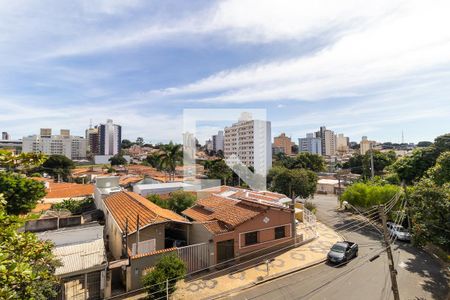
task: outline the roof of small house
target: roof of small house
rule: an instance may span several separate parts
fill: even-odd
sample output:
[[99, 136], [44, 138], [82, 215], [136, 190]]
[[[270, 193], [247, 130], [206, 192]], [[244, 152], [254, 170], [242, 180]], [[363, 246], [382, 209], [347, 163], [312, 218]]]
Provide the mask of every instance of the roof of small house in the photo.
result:
[[122, 232], [125, 232], [127, 220], [128, 220], [128, 232], [133, 234], [137, 229], [137, 217], [139, 214], [139, 224], [140, 228], [153, 224], [170, 221], [181, 222], [188, 222], [185, 218], [170, 210], [162, 208], [136, 193], [127, 191], [123, 191], [112, 194], [105, 199], [104, 202], [108, 210], [120, 228]]

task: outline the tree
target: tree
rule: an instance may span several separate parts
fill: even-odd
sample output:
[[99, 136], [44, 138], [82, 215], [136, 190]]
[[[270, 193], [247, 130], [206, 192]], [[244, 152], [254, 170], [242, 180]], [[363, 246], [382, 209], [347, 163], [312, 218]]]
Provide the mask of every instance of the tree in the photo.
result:
[[169, 295], [175, 291], [176, 287], [176, 282], [180, 279], [185, 276], [186, 272], [186, 267], [184, 263], [177, 255], [173, 254], [169, 254], [163, 256], [157, 263], [153, 269], [142, 278], [143, 284], [148, 294], [147, 299], [161, 299], [166, 297], [166, 281], [168, 281], [168, 291]]
[[428, 177], [434, 182], [438, 185], [443, 185], [446, 183], [450, 183], [450, 151], [448, 151], [441, 153], [441, 154], [438, 158], [434, 167], [430, 168], [427, 172]]
[[17, 217], [7, 215], [5, 209], [5, 201], [0, 193], [0, 299], [32, 299], [43, 300], [55, 297], [57, 294], [56, 290], [59, 282], [54, 274], [55, 268], [61, 264], [52, 253], [52, 243], [41, 241], [37, 238], [35, 234], [28, 232], [18, 232], [17, 230], [20, 226]]
[[376, 181], [374, 182], [363, 183], [361, 182], [355, 183], [348, 187], [346, 189], [341, 196], [340, 199], [341, 202], [346, 201], [352, 205], [358, 207], [363, 208], [367, 208], [371, 207], [375, 205], [383, 204], [387, 202], [393, 198], [401, 189], [399, 186], [381, 183]]
[[46, 194], [44, 183], [31, 179], [15, 173], [5, 172], [0, 172], [0, 190], [4, 195], [6, 202], [6, 210], [8, 214], [19, 214], [28, 212], [36, 206], [38, 200], [42, 199]]
[[144, 139], [143, 137], [139, 137], [137, 138], [135, 143], [137, 144], [135, 145], [143, 146], [144, 144]]
[[117, 155], [112, 156], [109, 160], [111, 164], [111, 166], [122, 166], [127, 164], [127, 160], [121, 155], [119, 154], [115, 154]]
[[435, 157], [437, 158], [441, 153], [446, 151], [450, 151], [450, 133], [448, 133], [437, 137], [435, 140], [433, 145], [435, 150]]
[[147, 155], [146, 160], [150, 165], [151, 166], [159, 171], [161, 171], [162, 166], [161, 165], [161, 158], [159, 153], [156, 153], [154, 152]]
[[122, 139], [121, 145], [121, 149], [128, 149], [133, 145], [135, 144], [133, 143], [129, 140], [128, 139], [124, 139], [123, 141]]
[[71, 175], [71, 170], [75, 168], [75, 166], [72, 160], [63, 155], [52, 155], [42, 164], [43, 171], [51, 175], [55, 178], [61, 177], [62, 180], [67, 181], [69, 176]]
[[[364, 175], [362, 176], [368, 179], [371, 175], [371, 154], [369, 150], [365, 155], [358, 154], [354, 154], [349, 160], [349, 161], [343, 164], [343, 169], [350, 169], [352, 173]], [[396, 161], [396, 155], [394, 151], [390, 151], [385, 153], [375, 150], [373, 153], [374, 169], [374, 173], [377, 175], [383, 174], [386, 168], [391, 165]]]
[[211, 161], [211, 162], [208, 167], [207, 170], [206, 174], [209, 179], [219, 179], [221, 180], [221, 184], [227, 185], [227, 181], [233, 176], [233, 172], [232, 171], [225, 162], [224, 160], [220, 159], [219, 160]]
[[24, 171], [26, 172], [32, 169], [40, 166], [44, 163], [47, 158], [47, 156], [43, 154], [39, 153], [22, 153], [17, 155], [10, 151], [6, 150], [0, 150], [0, 166], [10, 171]]
[[429, 179], [422, 179], [419, 183], [412, 188], [412, 192], [408, 200], [408, 213], [411, 218], [413, 238], [414, 242], [420, 245], [430, 242], [441, 247], [448, 252], [450, 249], [450, 183], [440, 186]]
[[417, 147], [421, 147], [422, 148], [431, 146], [433, 143], [429, 141], [420, 141], [419, 143], [418, 141]]
[[309, 170], [301, 169], [296, 169], [290, 170], [286, 168], [280, 167], [270, 175], [272, 176], [270, 189], [273, 191], [278, 192], [286, 195], [292, 198], [298, 196], [302, 198], [308, 198], [313, 196], [316, 190], [317, 183], [318, 179], [317, 175], [313, 172]]
[[295, 157], [294, 162], [292, 168], [300, 168], [307, 169], [316, 172], [326, 171], [326, 165], [324, 160], [323, 157], [316, 154], [314, 154], [307, 152], [301, 152]]
[[169, 174], [170, 180], [174, 180], [175, 176], [175, 173], [177, 164], [181, 163], [183, 157], [182, 148], [180, 144], [173, 144], [171, 141], [169, 144], [165, 145], [160, 148], [162, 152], [160, 154], [160, 162], [162, 169], [168, 172]]
[[168, 209], [169, 209], [168, 202], [167, 200], [162, 199], [159, 195], [155, 194], [151, 194], [147, 196], [147, 199], [154, 203], [155, 204], [163, 208]]
[[191, 193], [184, 191], [179, 190], [181, 191], [176, 191], [171, 193], [169, 198], [167, 201], [167, 205], [170, 210], [174, 211], [179, 214], [186, 209], [192, 206], [196, 200], [196, 196], [195, 196]]
[[401, 180], [407, 182], [405, 183], [410, 184], [415, 181], [419, 181], [421, 177], [425, 174], [427, 170], [435, 164], [436, 158], [436, 149], [433, 147], [429, 147], [425, 148], [418, 148], [413, 151], [411, 156], [406, 156], [396, 161], [392, 166], [392, 170], [396, 172]]

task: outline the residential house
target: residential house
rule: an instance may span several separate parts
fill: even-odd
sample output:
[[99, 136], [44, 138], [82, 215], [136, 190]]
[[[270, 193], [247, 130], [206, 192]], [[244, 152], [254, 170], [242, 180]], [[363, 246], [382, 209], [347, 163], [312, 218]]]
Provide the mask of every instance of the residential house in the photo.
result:
[[108, 262], [104, 245], [103, 234], [103, 227], [96, 223], [91, 224], [46, 231], [37, 234], [41, 240], [51, 240], [55, 245], [53, 251], [54, 255], [61, 261], [62, 265], [56, 268], [55, 274], [61, 281], [61, 288], [57, 299], [102, 299], [110, 296], [110, 277], [107, 273]]
[[[269, 192], [255, 192], [227, 187], [221, 187], [215, 192], [211, 189], [200, 191], [199, 198], [194, 206], [185, 210], [181, 213], [193, 221], [190, 234], [190, 243], [197, 243], [205, 242], [209, 244], [212, 264], [222, 263], [244, 255], [248, 255], [252, 253], [260, 253], [266, 251], [272, 251], [277, 247], [285, 246], [293, 240], [293, 210], [276, 201], [276, 196]], [[286, 196], [282, 195], [278, 199], [286, 199]]]
[[164, 252], [165, 249], [174, 250], [178, 246], [187, 245], [188, 237], [188, 227], [190, 223], [188, 220], [172, 211], [160, 207], [143, 197], [133, 192], [125, 191], [119, 191], [111, 194], [104, 199], [105, 221], [105, 234], [107, 247], [113, 259], [117, 260], [129, 258], [129, 263], [125, 274], [116, 271], [115, 276], [121, 276], [127, 291], [141, 287], [140, 279], [146, 269], [151, 268], [156, 261], [147, 262], [140, 259], [144, 256], [150, 256], [157, 252]]

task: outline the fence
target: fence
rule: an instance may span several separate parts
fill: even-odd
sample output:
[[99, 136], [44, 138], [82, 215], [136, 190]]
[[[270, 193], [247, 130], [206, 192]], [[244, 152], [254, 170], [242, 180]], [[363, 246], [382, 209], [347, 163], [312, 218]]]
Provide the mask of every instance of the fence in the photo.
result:
[[206, 243], [199, 243], [201, 244], [196, 244], [178, 248], [177, 249], [178, 256], [185, 262], [187, 268], [187, 272], [190, 273], [208, 268], [210, 265], [209, 259], [210, 255], [209, 250], [209, 245]]

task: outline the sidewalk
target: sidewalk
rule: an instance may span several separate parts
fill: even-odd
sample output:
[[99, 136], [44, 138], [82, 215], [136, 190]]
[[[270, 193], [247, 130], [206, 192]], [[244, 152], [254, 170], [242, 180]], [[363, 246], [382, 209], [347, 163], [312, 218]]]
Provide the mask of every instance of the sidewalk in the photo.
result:
[[337, 241], [342, 239], [335, 231], [319, 222], [317, 222], [317, 226], [318, 238], [308, 243], [275, 256], [273, 261], [269, 265], [269, 272], [267, 272], [266, 264], [261, 263], [236, 272], [223, 275], [217, 275], [217, 277], [206, 276], [207, 279], [196, 280], [188, 282], [184, 281], [178, 283], [176, 292], [172, 295], [171, 299], [207, 299], [218, 298], [253, 286], [257, 284], [316, 264], [324, 261], [331, 246]]

